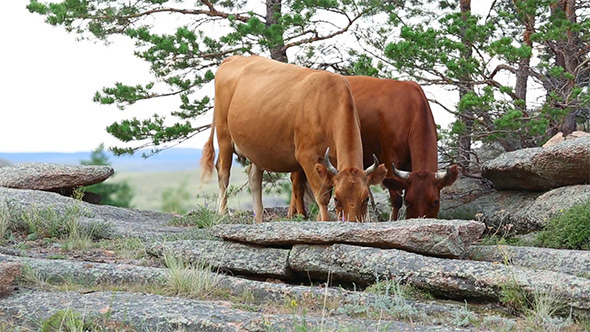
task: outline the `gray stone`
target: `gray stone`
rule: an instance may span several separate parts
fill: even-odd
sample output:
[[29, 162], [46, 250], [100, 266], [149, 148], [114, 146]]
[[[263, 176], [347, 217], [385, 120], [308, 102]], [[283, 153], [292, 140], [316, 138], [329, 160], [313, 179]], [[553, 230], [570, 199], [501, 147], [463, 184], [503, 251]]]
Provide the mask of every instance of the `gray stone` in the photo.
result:
[[556, 249], [532, 247], [524, 247], [500, 245], [492, 245], [488, 246], [476, 245], [469, 248], [467, 257], [471, 260], [493, 262], [508, 263], [515, 266], [526, 267], [534, 269], [539, 269], [564, 273], [590, 278], [590, 251], [572, 250]]
[[16, 277], [20, 275], [21, 271], [21, 264], [17, 262], [4, 262], [0, 261], [0, 296], [7, 294], [11, 291], [11, 287], [12, 283]]
[[506, 235], [526, 233], [540, 229], [547, 223], [549, 219], [576, 204], [583, 203], [590, 200], [590, 185], [576, 185], [557, 188], [544, 193], [538, 192], [514, 191], [494, 191], [473, 196], [468, 199], [455, 199], [449, 196], [442, 199], [442, 206], [438, 217], [445, 218], [473, 218], [486, 224], [491, 232], [495, 232], [502, 236]]
[[440, 197], [440, 208], [438, 218], [445, 219], [463, 219], [470, 220], [474, 219], [478, 211], [475, 211], [467, 204], [482, 196], [489, 194], [495, 191], [491, 182], [485, 179], [480, 179], [462, 176], [461, 176], [450, 186], [445, 187], [441, 190]]
[[0, 266], [3, 264], [21, 264], [32, 270], [39, 278], [52, 283], [71, 282], [79, 284], [92, 286], [101, 284], [116, 285], [139, 284], [161, 284], [166, 280], [168, 273], [166, 269], [161, 269], [125, 264], [103, 263], [63, 260], [54, 260], [12, 256], [0, 254]]
[[0, 320], [11, 323], [32, 328], [38, 328], [38, 322], [48, 318], [59, 311], [69, 309], [85, 317], [104, 317], [111, 321], [129, 324], [139, 331], [197, 331], [201, 332], [240, 331], [291, 331], [298, 327], [305, 331], [320, 327], [326, 331], [341, 331], [345, 330], [362, 331], [469, 331], [464, 329], [385, 320], [355, 319], [344, 317], [325, 317], [284, 314], [258, 314], [233, 308], [229, 302], [211, 302], [149, 294], [120, 292], [94, 292], [83, 294], [76, 292], [50, 292], [31, 289], [23, 289], [0, 301]]
[[111, 206], [91, 204], [60, 195], [55, 193], [35, 190], [23, 190], [0, 187], [0, 209], [6, 209], [14, 217], [25, 214], [29, 214], [47, 210], [53, 211], [57, 215], [64, 215], [75, 211], [79, 222], [86, 225], [99, 224], [107, 224], [111, 226], [107, 237], [111, 238], [126, 237], [139, 237], [146, 240], [164, 237], [176, 236], [181, 237], [195, 233], [190, 229], [183, 227], [166, 226], [175, 215], [165, 213], [128, 209]]
[[336, 244], [328, 247], [303, 245], [295, 246], [289, 258], [289, 265], [294, 271], [327, 276], [329, 271], [335, 280], [346, 280], [366, 284], [372, 283], [378, 280], [397, 280], [445, 297], [462, 299], [469, 298], [476, 298], [498, 300], [503, 285], [513, 284], [519, 287], [530, 296], [540, 291], [549, 293], [561, 304], [586, 316], [590, 310], [590, 279], [549, 271], [539, 271], [528, 268], [483, 262], [477, 262], [429, 257], [394, 249], [384, 249], [361, 247], [343, 244]]
[[[165, 285], [170, 273], [167, 268], [147, 267], [122, 264], [113, 264], [66, 260], [56, 260], [0, 255], [0, 265], [20, 263], [27, 267], [35, 276], [51, 284], [64, 282], [89, 286], [108, 286], [153, 285], [160, 286]], [[237, 298], [247, 294], [252, 294], [253, 300], [260, 304], [264, 304], [273, 301], [283, 303], [290, 300], [305, 301], [312, 299], [320, 303], [326, 299], [330, 301], [338, 302], [341, 306], [370, 306], [391, 301], [390, 296], [347, 290], [337, 287], [313, 286], [301, 286], [282, 283], [274, 283], [247, 279], [211, 272], [217, 281], [216, 289], [226, 291]], [[451, 317], [453, 313], [461, 309], [462, 305], [449, 303], [421, 302], [408, 300], [404, 300], [403, 305], [413, 309], [416, 314], [417, 318], [432, 315]]]
[[482, 175], [493, 182], [496, 190], [520, 190], [543, 191], [564, 186], [590, 183], [590, 137], [581, 137], [576, 139], [564, 141], [547, 148], [528, 148], [505, 153], [490, 161], [483, 164]]
[[571, 133], [564, 137], [563, 132], [559, 132], [556, 134], [545, 143], [542, 147], [545, 148], [553, 146], [565, 140], [578, 139], [576, 138], [590, 136], [590, 133], [582, 131], [575, 131]]
[[396, 248], [435, 256], [454, 257], [461, 256], [470, 244], [479, 239], [485, 228], [483, 224], [474, 221], [458, 220], [412, 219], [396, 222], [370, 223], [328, 222], [273, 222], [251, 225], [230, 224], [218, 225], [213, 228], [212, 234], [227, 240], [269, 246], [290, 246], [296, 244], [322, 244], [345, 243], [384, 248]]
[[115, 172], [110, 166], [104, 166], [66, 165], [47, 163], [38, 163], [36, 162], [13, 165], [0, 168], [0, 187], [4, 187], [20, 189], [29, 189], [53, 191], [62, 188], [74, 188], [91, 185], [102, 182], [111, 176]]
[[183, 240], [171, 242], [157, 243], [150, 245], [146, 248], [148, 253], [157, 257], [161, 257], [168, 253], [188, 259], [188, 261], [195, 264], [204, 263], [208, 264], [215, 268], [222, 270], [227, 270], [237, 273], [270, 277], [289, 278], [291, 274], [288, 263], [289, 250], [285, 249], [271, 248], [220, 241], [196, 240]]

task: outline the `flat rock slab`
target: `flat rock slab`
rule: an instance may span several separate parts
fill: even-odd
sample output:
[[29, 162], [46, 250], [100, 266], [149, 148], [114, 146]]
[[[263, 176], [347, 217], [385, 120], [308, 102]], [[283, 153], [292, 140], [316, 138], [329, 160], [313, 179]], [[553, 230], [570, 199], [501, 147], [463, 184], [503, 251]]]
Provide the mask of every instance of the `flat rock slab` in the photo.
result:
[[74, 188], [91, 185], [102, 182], [114, 174], [114, 170], [108, 166], [63, 165], [62, 164], [42, 163], [34, 162], [36, 163], [24, 163], [0, 168], [0, 187], [4, 187], [20, 189], [49, 190], [48, 191], [64, 188]]
[[165, 254], [170, 253], [178, 257], [184, 258], [188, 261], [195, 264], [204, 263], [208, 264], [215, 268], [250, 275], [255, 275], [269, 277], [288, 278], [292, 275], [288, 265], [289, 249], [267, 248], [251, 245], [221, 241], [199, 240], [182, 240], [162, 243], [154, 243], [146, 248], [148, 253], [157, 257], [163, 257]]
[[92, 286], [101, 284], [116, 285], [139, 284], [162, 284], [166, 279], [168, 275], [168, 270], [149, 267], [138, 266], [126, 264], [101, 263], [66, 260], [55, 260], [12, 256], [0, 254], [0, 266], [5, 263], [12, 264], [21, 264], [32, 270], [37, 276], [50, 283], [73, 282], [80, 284]]
[[558, 272], [565, 273], [590, 278], [590, 251], [557, 249], [500, 245], [476, 245], [470, 247], [466, 258], [471, 260], [503, 263], [507, 262], [511, 265]]
[[368, 223], [333, 222], [273, 222], [251, 225], [230, 224], [218, 225], [212, 229], [212, 234], [226, 240], [268, 246], [291, 246], [297, 244], [323, 244], [344, 243], [383, 248], [395, 248], [429, 255], [447, 257], [458, 257], [462, 255], [470, 244], [479, 239], [486, 226], [480, 222], [460, 220], [411, 219], [398, 222]]
[[0, 187], [0, 209], [5, 209], [13, 217], [49, 210], [58, 215], [65, 215], [74, 210], [78, 211], [77, 221], [83, 224], [109, 224], [111, 228], [108, 238], [137, 237], [147, 240], [175, 236], [181, 237], [195, 233], [191, 229], [184, 227], [176, 227], [167, 225], [174, 216], [172, 214], [121, 208], [112, 206], [91, 204], [68, 197], [62, 196], [56, 193], [36, 190], [25, 190]]
[[[0, 268], [5, 264], [21, 264], [29, 269], [34, 275], [51, 284], [68, 283], [79, 284], [93, 287], [101, 285], [105, 286], [110, 285], [122, 286], [139, 285], [165, 285], [169, 277], [169, 268], [146, 267], [123, 264], [101, 263], [67, 260], [56, 260], [0, 255]], [[325, 300], [336, 301], [341, 305], [354, 306], [358, 305], [369, 306], [391, 301], [390, 296], [347, 290], [337, 287], [330, 287], [302, 286], [283, 283], [275, 283], [252, 280], [211, 272], [218, 282], [217, 289], [221, 289], [238, 298], [246, 294], [251, 294], [261, 305], [273, 301], [284, 303], [292, 300], [301, 301], [313, 299], [319, 303]], [[424, 302], [406, 300], [398, 304], [411, 309], [415, 314], [416, 318], [423, 318], [434, 315], [450, 319], [463, 308], [463, 304], [441, 303], [430, 301]]]
[[529, 148], [505, 153], [483, 165], [482, 172], [483, 176], [493, 182], [496, 189], [501, 190], [519, 190], [542, 191], [564, 186], [590, 183], [590, 137], [581, 137], [576, 139], [564, 141], [547, 148]]
[[519, 287], [530, 296], [534, 296], [535, 292], [548, 292], [559, 303], [585, 315], [590, 311], [590, 279], [549, 271], [539, 271], [528, 268], [483, 262], [477, 262], [429, 257], [394, 249], [383, 249], [363, 247], [341, 244], [326, 246], [297, 245], [293, 247], [289, 260], [289, 266], [296, 272], [327, 276], [329, 272], [336, 279], [347, 280], [367, 284], [380, 280], [398, 280], [446, 297], [463, 299], [468, 298], [499, 299], [502, 286], [512, 284]]
[[50, 292], [31, 289], [23, 289], [0, 301], [0, 320], [37, 329], [39, 322], [62, 310], [70, 309], [84, 317], [107, 317], [110, 321], [126, 323], [141, 331], [200, 331], [204, 332], [235, 331], [276, 331], [293, 330], [295, 324], [305, 331], [321, 326], [330, 331], [352, 330], [357, 331], [468, 331], [467, 329], [447, 328], [439, 326], [422, 325], [403, 322], [378, 320], [349, 319], [341, 317], [327, 317], [303, 316], [284, 314], [258, 314], [233, 308], [230, 302], [208, 302], [181, 298], [147, 294], [120, 292], [97, 292], [82, 294], [75, 292]]

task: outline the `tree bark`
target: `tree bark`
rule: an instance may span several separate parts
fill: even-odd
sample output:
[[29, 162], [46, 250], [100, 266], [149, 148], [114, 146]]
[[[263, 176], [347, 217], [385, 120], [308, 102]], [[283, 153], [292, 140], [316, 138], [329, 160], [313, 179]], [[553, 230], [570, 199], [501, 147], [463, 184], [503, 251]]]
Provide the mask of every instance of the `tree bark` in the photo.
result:
[[[463, 133], [459, 136], [458, 145], [458, 162], [462, 167], [464, 171], [467, 171], [470, 165], [473, 124], [473, 109], [466, 109], [461, 111], [462, 115], [459, 115], [459, 120], [465, 125]], [[464, 84], [459, 89], [460, 99], [461, 99], [470, 92], [473, 92], [474, 88], [471, 75], [467, 74], [463, 78]], [[473, 50], [470, 42], [466, 36], [465, 30], [463, 30], [461, 38], [463, 44], [466, 46], [462, 56], [465, 59], [471, 58]], [[467, 15], [471, 10], [471, 0], [460, 0], [460, 9], [462, 14], [462, 18], [465, 22]]]
[[[282, 0], [266, 0], [266, 26], [269, 27], [274, 24], [278, 24], [278, 18], [281, 16]], [[281, 44], [282, 45], [274, 45], [270, 48], [270, 52], [271, 58], [278, 61], [287, 63], [288, 61], [285, 45]]]
[[[518, 98], [524, 102], [520, 107], [526, 115], [527, 106], [526, 101], [529, 72], [531, 56], [519, 59], [518, 68], [516, 74], [515, 93]], [[524, 27], [523, 40], [523, 44], [531, 48], [533, 45], [531, 37], [534, 31], [535, 17], [531, 16], [526, 13], [520, 12], [521, 18]], [[518, 2], [523, 2], [523, 0], [515, 0], [514, 3], [518, 13]]]
[[[549, 46], [555, 57], [555, 65], [564, 68], [564, 72], [572, 74], [574, 78], [561, 78], [554, 80], [553, 90], [557, 92], [562, 99], [562, 102], [554, 107], [569, 109], [568, 99], [575, 85], [582, 53], [587, 54], [588, 52], [583, 52], [583, 47], [580, 42], [579, 34], [570, 28], [568, 28], [566, 39], [557, 41], [553, 47]], [[552, 6], [552, 16], [557, 16], [562, 12], [571, 23], [577, 23], [577, 16], [575, 12], [576, 4], [576, 0], [561, 0]], [[566, 136], [576, 130], [576, 118], [577, 110], [574, 108], [569, 110], [564, 120], [560, 125], [560, 129], [563, 133]]]

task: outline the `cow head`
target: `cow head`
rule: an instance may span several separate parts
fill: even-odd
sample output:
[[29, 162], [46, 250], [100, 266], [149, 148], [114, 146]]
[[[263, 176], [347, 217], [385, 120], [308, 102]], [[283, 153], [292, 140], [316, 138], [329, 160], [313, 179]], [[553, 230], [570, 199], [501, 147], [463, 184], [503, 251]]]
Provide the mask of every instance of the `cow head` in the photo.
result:
[[444, 171], [433, 172], [423, 171], [410, 172], [398, 170], [392, 162], [392, 169], [394, 174], [394, 178], [387, 178], [383, 180], [383, 184], [390, 190], [405, 190], [404, 200], [406, 205], [406, 219], [423, 217], [430, 218], [436, 218], [438, 214], [440, 206], [440, 191], [443, 187], [448, 186], [454, 183], [458, 176], [458, 166], [454, 165]]
[[382, 182], [386, 175], [387, 171], [384, 164], [379, 165], [376, 157], [374, 155], [374, 164], [364, 171], [355, 167], [348, 168], [338, 171], [331, 163], [329, 159], [329, 147], [325, 155], [323, 164], [316, 164], [316, 170], [324, 182], [332, 185], [334, 189], [334, 199], [337, 216], [337, 220], [363, 222], [366, 216], [369, 199], [369, 185], [377, 184]]

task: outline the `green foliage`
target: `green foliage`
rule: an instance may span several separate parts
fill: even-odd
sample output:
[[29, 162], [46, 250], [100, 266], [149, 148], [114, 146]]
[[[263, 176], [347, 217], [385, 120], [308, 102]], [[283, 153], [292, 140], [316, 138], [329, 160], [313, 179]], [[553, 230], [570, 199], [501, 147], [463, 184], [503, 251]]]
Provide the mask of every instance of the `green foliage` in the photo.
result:
[[537, 238], [536, 245], [545, 247], [556, 248], [569, 249], [590, 250], [590, 201], [578, 204], [566, 210], [560, 210], [559, 214], [551, 218], [543, 230], [537, 234]]
[[[170, 146], [173, 142], [186, 140], [206, 128], [194, 126], [194, 120], [212, 108], [211, 100], [200, 91], [214, 79], [214, 71], [223, 59], [234, 54], [253, 54], [269, 55], [281, 61], [287, 61], [287, 50], [292, 48], [301, 49], [310, 57], [296, 56], [298, 63], [311, 66], [324, 64], [325, 56], [340, 58], [354, 47], [344, 47], [335, 37], [346, 34], [351, 35], [356, 22], [366, 19], [370, 19], [383, 10], [390, 10], [394, 5], [377, 1], [281, 1], [270, 13], [260, 12], [266, 8], [247, 1], [204, 1], [175, 3], [163, 0], [142, 0], [133, 2], [88, 0], [62, 0], [57, 3], [47, 3], [31, 0], [27, 7], [30, 12], [43, 15], [49, 24], [63, 27], [81, 38], [111, 42], [117, 35], [134, 42], [136, 46], [135, 55], [148, 63], [155, 79], [148, 83], [138, 84], [115, 83], [113, 87], [105, 87], [94, 95], [94, 102], [106, 105], [114, 104], [121, 109], [142, 101], [158, 98], [178, 98], [178, 109], [170, 111], [170, 116], [156, 115], [150, 118], [121, 120], [107, 127], [108, 132], [124, 142], [141, 142], [138, 146], [112, 149], [115, 154], [131, 153], [147, 145], [155, 147], [154, 153]], [[326, 15], [332, 16], [337, 24], [325, 19]], [[338, 58], [335, 63], [348, 61]]]
[[[131, 188], [127, 182], [123, 181], [118, 183], [106, 183], [104, 182], [85, 187], [83, 190], [95, 193], [101, 196], [101, 204], [122, 207], [131, 207], [131, 202], [134, 194]], [[79, 161], [83, 165], [110, 165], [109, 159], [104, 150], [104, 144], [101, 143], [96, 149], [92, 151], [89, 160]]]
[[[587, 63], [590, 23], [587, 11], [578, 10], [574, 19], [555, 0], [498, 1], [485, 18], [460, 10], [459, 1], [387, 1], [283, 0], [268, 8], [245, 1], [175, 2], [162, 0], [141, 0], [137, 1], [61, 0], [57, 4], [29, 0], [28, 11], [44, 16], [49, 24], [63, 27], [82, 38], [112, 42], [118, 36], [136, 43], [135, 55], [149, 64], [153, 79], [139, 84], [118, 82], [97, 92], [94, 97], [95, 102], [124, 109], [130, 105], [157, 98], [176, 98], [178, 107], [167, 114], [157, 114], [117, 121], [106, 128], [108, 132], [123, 142], [134, 142], [138, 145], [112, 148], [115, 154], [131, 153], [150, 145], [154, 154], [179, 141], [187, 140], [207, 127], [195, 125], [195, 119], [212, 109], [212, 100], [202, 91], [211, 86], [215, 70], [223, 59], [233, 54], [258, 54], [314, 68], [329, 69], [346, 74], [409, 78], [428, 85], [439, 85], [460, 93], [459, 105], [451, 105], [438, 95], [437, 100], [457, 116], [450, 129], [445, 129], [442, 142], [451, 156], [466, 152], [468, 146], [459, 152], [460, 138], [469, 137], [472, 144], [498, 142], [506, 150], [537, 146], [567, 123], [588, 121], [590, 100], [587, 81], [590, 69]], [[530, 85], [526, 89], [511, 79], [502, 78], [507, 72]], [[545, 96], [534, 100], [526, 92], [542, 89]]]
[[[411, 15], [412, 20], [392, 20], [392, 24], [407, 23], [400, 26], [399, 35], [389, 40], [383, 50], [388, 62], [404, 75], [423, 83], [440, 85], [460, 91], [462, 97], [457, 108], [457, 119], [446, 133], [443, 142], [450, 151], [457, 149], [459, 137], [470, 137], [472, 142], [498, 142], [506, 151], [538, 145], [560, 128], [567, 116], [574, 114], [579, 118], [588, 118], [588, 113], [583, 111], [589, 104], [584, 95], [586, 78], [590, 71], [590, 67], [575, 65], [584, 61], [582, 54], [588, 55], [588, 49], [583, 47], [589, 42], [590, 34], [581, 27], [589, 25], [588, 13], [578, 12], [577, 20], [568, 18], [562, 8], [553, 1], [538, 1], [495, 2], [489, 15], [485, 20], [470, 13], [460, 13], [457, 1], [440, 1], [437, 6], [420, 4], [413, 6], [422, 7], [417, 15]], [[527, 105], [526, 91], [530, 90], [532, 78], [546, 91], [547, 99]], [[509, 72], [530, 82], [523, 96], [522, 86], [518, 91], [515, 79], [505, 80], [498, 77], [500, 72]], [[404, 9], [412, 13], [414, 7]], [[577, 38], [575, 43], [570, 38]]]

